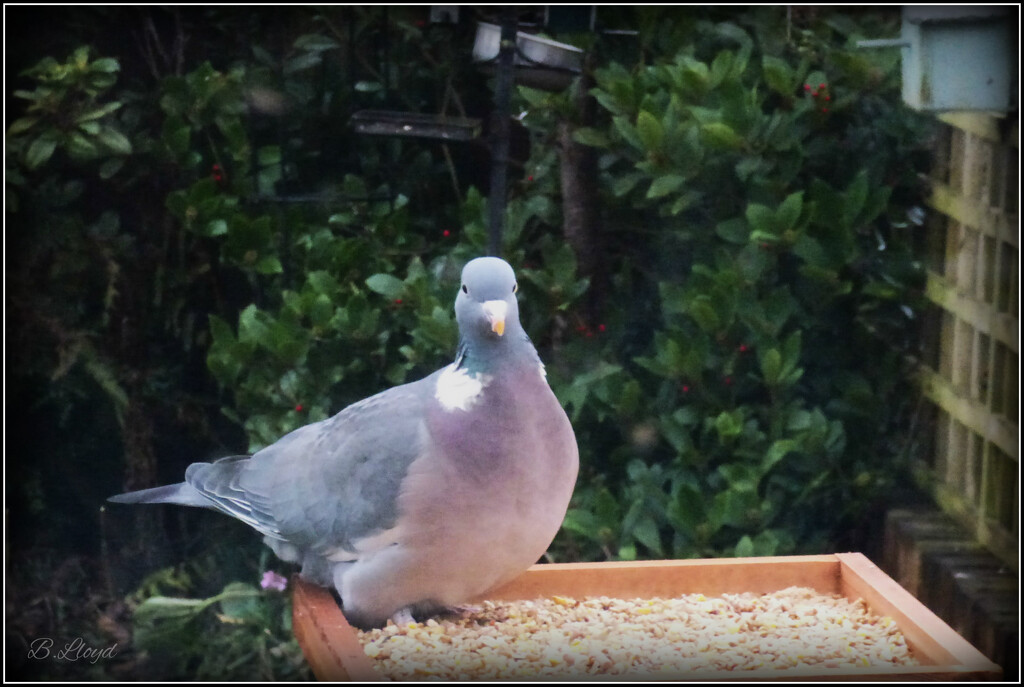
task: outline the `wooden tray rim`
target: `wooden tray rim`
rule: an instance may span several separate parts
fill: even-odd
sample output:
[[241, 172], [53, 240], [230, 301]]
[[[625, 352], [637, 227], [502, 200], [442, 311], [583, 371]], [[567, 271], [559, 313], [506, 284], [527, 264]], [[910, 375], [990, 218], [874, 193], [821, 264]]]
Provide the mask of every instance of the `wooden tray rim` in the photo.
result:
[[[997, 680], [1001, 678], [1001, 668], [986, 657], [860, 552], [821, 555], [739, 558], [536, 564], [510, 583], [488, 593], [484, 598], [535, 598], [536, 594], [514, 595], [516, 588], [534, 580], [569, 579], [575, 573], [595, 575], [628, 573], [652, 569], [756, 571], [771, 570], [771, 566], [824, 566], [834, 570], [836, 591], [850, 599], [863, 598], [875, 614], [894, 618], [918, 659], [930, 664], [886, 669], [883, 673], [870, 668], [823, 672], [814, 667], [744, 672], [742, 676], [695, 673], [693, 679], [706, 680], [712, 675], [716, 680], [805, 679], [874, 680], [883, 679], [962, 680]], [[375, 670], [333, 596], [328, 590], [304, 582], [297, 575], [293, 577], [293, 628], [305, 655], [319, 680], [381, 681], [385, 677]]]

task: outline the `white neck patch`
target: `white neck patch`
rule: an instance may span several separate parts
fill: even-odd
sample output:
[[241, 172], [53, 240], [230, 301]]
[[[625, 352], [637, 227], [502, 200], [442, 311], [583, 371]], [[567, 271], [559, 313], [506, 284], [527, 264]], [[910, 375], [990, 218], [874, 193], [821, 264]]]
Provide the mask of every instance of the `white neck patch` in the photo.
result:
[[438, 378], [435, 391], [435, 397], [446, 411], [461, 410], [466, 411], [478, 402], [482, 395], [483, 390], [491, 380], [490, 375], [478, 374], [470, 374], [464, 369], [459, 368], [453, 363], [445, 368]]

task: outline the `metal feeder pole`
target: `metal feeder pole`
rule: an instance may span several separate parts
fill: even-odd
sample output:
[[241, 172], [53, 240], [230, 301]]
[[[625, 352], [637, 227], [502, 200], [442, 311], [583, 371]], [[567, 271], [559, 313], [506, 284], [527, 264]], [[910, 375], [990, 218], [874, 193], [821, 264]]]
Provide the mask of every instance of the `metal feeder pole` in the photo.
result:
[[497, 62], [494, 127], [492, 134], [491, 148], [492, 160], [489, 201], [489, 230], [488, 253], [493, 256], [500, 256], [506, 202], [507, 172], [510, 132], [509, 118], [510, 95], [514, 77], [514, 59], [516, 51], [517, 15], [515, 8], [507, 7], [502, 11], [500, 47]]

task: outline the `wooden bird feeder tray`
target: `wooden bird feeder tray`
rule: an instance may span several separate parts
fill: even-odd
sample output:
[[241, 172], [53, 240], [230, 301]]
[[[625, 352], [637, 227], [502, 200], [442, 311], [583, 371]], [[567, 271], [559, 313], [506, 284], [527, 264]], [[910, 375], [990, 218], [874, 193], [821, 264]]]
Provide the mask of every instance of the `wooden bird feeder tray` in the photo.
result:
[[[804, 679], [937, 681], [1000, 680], [1002, 670], [860, 553], [809, 556], [534, 565], [512, 582], [485, 595], [490, 600], [522, 600], [559, 595], [576, 597], [605, 596], [624, 598], [667, 596], [701, 593], [707, 596], [747, 592], [770, 593], [792, 586], [808, 587], [824, 594], [837, 593], [850, 600], [863, 599], [873, 614], [892, 617], [920, 665], [837, 670], [800, 668], [756, 671], [721, 672], [721, 679]], [[385, 679], [373, 666], [330, 591], [303, 582], [296, 577], [293, 598], [293, 630], [316, 677], [323, 681], [379, 681]], [[716, 679], [716, 673], [694, 674], [694, 679]]]
[[467, 141], [479, 137], [481, 130], [481, 123], [480, 119], [380, 110], [363, 110], [351, 114], [351, 122], [356, 132], [369, 135], [415, 137], [446, 141]]

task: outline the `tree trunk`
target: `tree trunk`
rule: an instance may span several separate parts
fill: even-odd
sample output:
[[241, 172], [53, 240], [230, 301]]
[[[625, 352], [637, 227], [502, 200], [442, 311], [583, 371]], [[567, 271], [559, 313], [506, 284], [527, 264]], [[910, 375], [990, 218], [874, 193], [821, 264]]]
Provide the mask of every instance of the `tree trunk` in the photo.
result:
[[594, 119], [595, 103], [589, 92], [593, 82], [588, 61], [575, 93], [579, 122], [563, 120], [558, 125], [557, 136], [560, 159], [564, 236], [576, 255], [578, 274], [590, 280], [590, 286], [581, 312], [589, 323], [595, 323], [600, 317], [607, 289], [605, 258], [602, 248], [598, 195], [598, 163], [596, 149], [573, 141], [573, 133], [578, 127], [591, 125]]

